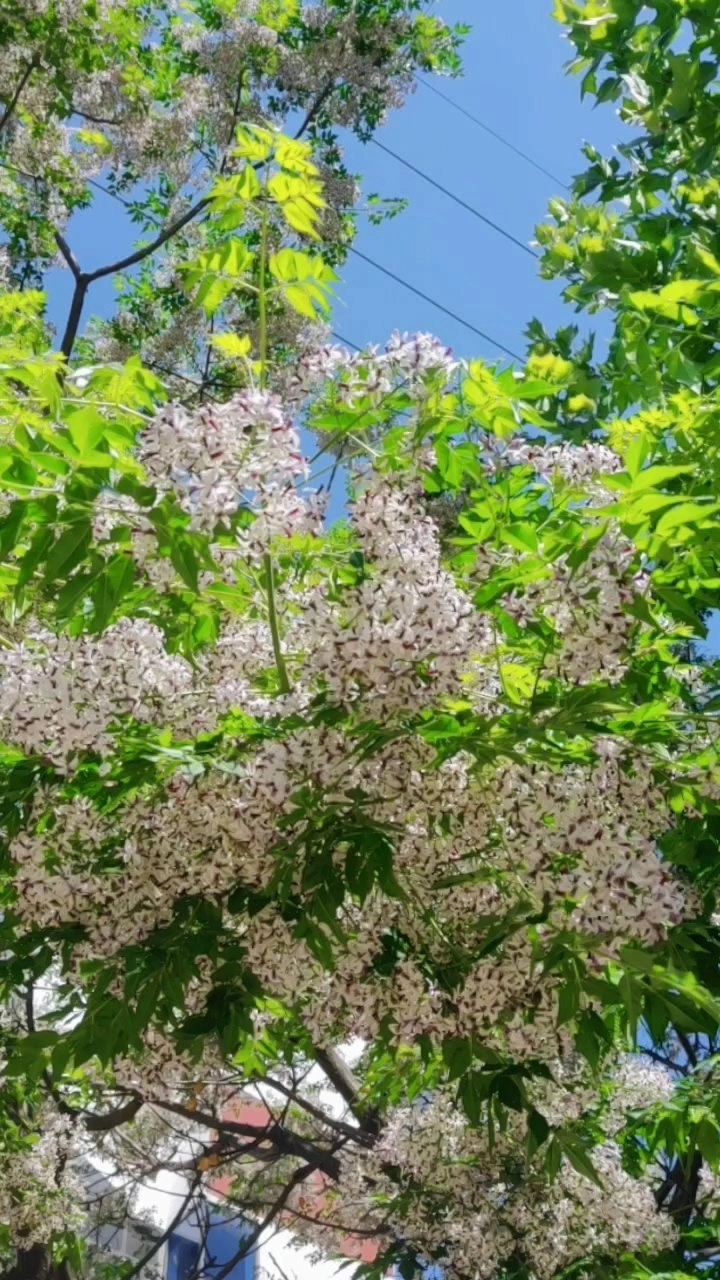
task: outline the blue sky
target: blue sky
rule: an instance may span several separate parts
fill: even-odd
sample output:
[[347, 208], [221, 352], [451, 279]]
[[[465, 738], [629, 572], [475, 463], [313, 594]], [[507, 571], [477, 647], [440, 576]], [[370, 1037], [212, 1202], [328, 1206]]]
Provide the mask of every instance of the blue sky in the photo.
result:
[[[356, 246], [512, 349], [523, 351], [523, 329], [534, 314], [554, 328], [569, 317], [554, 285], [539, 279], [533, 260], [374, 146], [353, 142], [348, 148], [349, 167], [364, 175], [365, 191], [408, 197], [411, 205], [401, 217], [378, 228], [364, 226]], [[606, 152], [620, 139], [622, 127], [612, 107], [593, 108], [580, 102], [579, 81], [563, 71], [572, 49], [552, 15], [550, 0], [506, 0], [500, 5], [470, 0], [441, 0], [436, 11], [447, 21], [473, 25], [465, 46], [463, 79], [438, 82], [443, 91], [566, 182], [584, 166], [580, 145], [587, 139]], [[383, 142], [524, 242], [531, 242], [535, 225], [543, 220], [549, 199], [563, 191], [422, 85], [379, 135]], [[336, 315], [338, 331], [357, 343], [383, 340], [393, 328], [433, 331], [461, 355], [497, 356], [493, 348], [357, 259], [351, 259], [345, 268]]]
[[[568, 318], [554, 285], [540, 280], [533, 260], [371, 144], [365, 146], [350, 137], [347, 148], [348, 168], [363, 176], [365, 193], [407, 197], [411, 203], [404, 215], [377, 228], [363, 222], [357, 247], [510, 348], [523, 352], [522, 329], [534, 314], [553, 327]], [[447, 21], [473, 25], [464, 50], [465, 75], [458, 81], [439, 81], [441, 89], [565, 181], [582, 167], [581, 144], [584, 138], [609, 151], [622, 129], [612, 108], [580, 104], [578, 80], [563, 71], [571, 51], [551, 13], [551, 0], [504, 0], [502, 6], [473, 0], [439, 0], [436, 12]], [[422, 85], [379, 135], [379, 139], [527, 244], [558, 187]], [[336, 328], [355, 343], [383, 342], [394, 329], [433, 331], [460, 355], [497, 356], [492, 347], [356, 258], [345, 266], [336, 309]], [[101, 195], [91, 210], [73, 220], [70, 239], [84, 269], [92, 269], [131, 247], [133, 232], [121, 207]], [[69, 302], [71, 283], [67, 272], [55, 272], [51, 280], [51, 316], [60, 324]], [[86, 314], [106, 312], [115, 297], [111, 280], [93, 285]]]
[[[410, 207], [399, 217], [376, 228], [362, 220], [356, 247], [512, 350], [524, 352], [523, 330], [534, 315], [551, 329], [574, 318], [574, 312], [562, 303], [557, 285], [540, 279], [533, 259], [374, 146], [347, 139], [347, 166], [362, 177], [364, 192], [408, 198]], [[566, 183], [585, 166], [580, 147], [587, 140], [608, 154], [626, 131], [611, 105], [596, 108], [580, 99], [579, 80], [564, 71], [572, 49], [551, 13], [551, 0], [505, 0], [501, 5], [475, 0], [439, 0], [436, 12], [449, 23], [465, 23], [473, 27], [464, 47], [464, 74], [461, 79], [436, 81], [445, 93]], [[396, 111], [378, 136], [382, 142], [529, 246], [537, 223], [544, 219], [549, 199], [563, 192], [561, 187], [504, 146], [421, 84], [402, 110]], [[433, 332], [461, 356], [505, 359], [496, 349], [357, 258], [351, 258], [343, 269], [334, 316], [335, 329], [355, 344], [383, 343], [394, 329]], [[74, 219], [68, 236], [84, 269], [93, 269], [131, 248], [133, 232], [120, 205], [100, 195], [92, 209]], [[49, 281], [51, 318], [62, 325], [73, 286], [68, 272], [56, 271]], [[108, 279], [93, 286], [85, 315], [107, 313], [115, 293]], [[720, 622], [712, 627], [711, 648], [720, 649]], [[588, 328], [588, 318], [578, 318], [582, 328]]]
[[[531, 258], [373, 145], [347, 140], [347, 166], [363, 178], [364, 192], [409, 198], [408, 211], [378, 228], [362, 222], [356, 247], [509, 348], [523, 353], [523, 329], [534, 315], [551, 329], [573, 318], [573, 312], [561, 302], [557, 285], [541, 280]], [[572, 49], [551, 14], [551, 0], [505, 0], [501, 5], [475, 0], [438, 0], [437, 13], [450, 23], [466, 23], [473, 27], [464, 47], [464, 77], [438, 82], [443, 91], [566, 183], [584, 167], [581, 146], [586, 139], [607, 154], [625, 131], [612, 106], [595, 107], [580, 100], [579, 80], [564, 71]], [[527, 245], [559, 187], [421, 84], [403, 109], [394, 113], [378, 138]], [[344, 266], [335, 312], [335, 328], [353, 343], [384, 342], [394, 329], [433, 332], [460, 355], [503, 359], [497, 350], [355, 257]], [[120, 206], [101, 196], [93, 209], [73, 221], [70, 238], [84, 268], [92, 269], [129, 248], [133, 237]], [[50, 315], [60, 323], [69, 303], [72, 283], [67, 272], [52, 272]], [[87, 313], [106, 311], [114, 299], [111, 280], [93, 286]], [[720, 650], [720, 623], [714, 621], [709, 648]]]

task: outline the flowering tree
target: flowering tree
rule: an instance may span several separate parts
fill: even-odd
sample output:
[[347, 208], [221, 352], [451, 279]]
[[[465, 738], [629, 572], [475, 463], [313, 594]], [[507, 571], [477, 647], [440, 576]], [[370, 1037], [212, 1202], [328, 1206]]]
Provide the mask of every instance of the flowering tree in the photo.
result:
[[[80, 1244], [93, 1222], [132, 1211], [133, 1189], [164, 1168], [187, 1176], [186, 1214], [211, 1189], [254, 1224], [245, 1249], [278, 1220], [331, 1253], [348, 1234], [375, 1241], [374, 1274], [394, 1263], [410, 1278], [433, 1260], [452, 1278], [682, 1270], [714, 1245], [712, 1170], [719, 1154], [711, 1069], [696, 1073], [720, 1026], [715, 924], [718, 777], [712, 667], [694, 652], [720, 583], [711, 368], [675, 385], [666, 307], [694, 334], [714, 296], [712, 250], [697, 233], [708, 279], [613, 292], [596, 274], [618, 272], [616, 215], [580, 201], [556, 209], [559, 230], [541, 230], [546, 270], [567, 269], [574, 300], [613, 303], [619, 332], [606, 365], [535, 326], [524, 371], [459, 364], [434, 338], [401, 336], [357, 356], [297, 330], [322, 318], [350, 227], [336, 127], [371, 130], [421, 67], [454, 67], [456, 39], [414, 3], [337, 0], [320, 9], [268, 2], [243, 13], [218, 1], [175, 13], [169, 5], [10, 11], [4, 137], [7, 292], [0, 300], [2, 631], [0, 701], [5, 1094], [0, 1105], [0, 1245], [12, 1280], [89, 1266]], [[99, 181], [128, 204], [145, 242], [126, 257], [90, 273], [77, 259], [64, 223]], [[584, 57], [632, 58], [635, 2], [621, 18], [599, 1], [563, 9]], [[51, 350], [38, 283], [58, 252], [75, 283], [59, 351]], [[79, 334], [94, 280], [124, 272], [118, 315]], [[645, 206], [623, 230], [630, 273], [659, 235]], [[328, 528], [323, 503], [341, 457], [351, 479], [347, 519]], [[77, 1171], [85, 1156], [120, 1174], [111, 1197], [89, 1195]], [[673, 215], [672, 190], [660, 205], [642, 196], [662, 228]], [[637, 382], [642, 340], [653, 382]], [[695, 181], [702, 162], [686, 144]]]

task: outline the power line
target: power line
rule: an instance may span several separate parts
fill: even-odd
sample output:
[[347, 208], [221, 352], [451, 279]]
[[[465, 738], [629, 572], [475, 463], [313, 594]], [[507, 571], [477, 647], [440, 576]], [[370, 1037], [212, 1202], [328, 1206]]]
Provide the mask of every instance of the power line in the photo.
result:
[[375, 268], [461, 325], [515, 360], [522, 361], [522, 357], [493, 338], [489, 335], [414, 286], [387, 268], [376, 262], [360, 251], [351, 246], [349, 252]]
[[518, 147], [481, 119], [473, 114], [422, 76], [417, 79], [427, 88], [441, 98], [456, 110], [465, 116], [487, 133], [539, 172], [550, 179], [564, 190], [570, 191], [570, 186], [556, 175], [535, 160], [527, 153]]
[[[466, 328], [512, 358], [522, 362], [522, 357], [493, 338], [414, 286], [351, 246], [349, 251], [366, 262]], [[363, 351], [361, 347], [345, 338], [336, 331], [332, 331], [332, 336], [348, 347], [358, 352]], [[93, 180], [89, 180], [102, 191], [127, 205], [130, 203]], [[517, 241], [520, 246], [535, 257], [531, 250], [521, 242]], [[510, 235], [498, 227], [502, 234], [512, 239]], [[375, 143], [385, 150], [390, 151], [383, 144]], [[401, 163], [410, 164], [400, 157]], [[432, 179], [427, 179], [437, 186]], [[484, 215], [476, 214], [482, 219]]]
[[361, 352], [363, 348], [346, 338], [338, 332], [332, 329], [331, 333], [334, 338], [345, 346], [357, 352]]
[[[455, 321], [513, 359], [522, 362], [523, 357], [507, 347], [410, 283], [350, 245], [349, 252], [358, 257]], [[105, 194], [127, 206], [131, 203], [93, 179], [88, 179], [89, 183]], [[345, 345], [357, 351], [363, 350], [358, 345], [344, 338], [334, 330], [332, 335]], [[0, 167], [12, 168], [20, 172], [17, 167], [0, 162]]]
[[529, 246], [451, 191], [419, 168], [384, 144], [373, 138], [372, 143], [434, 187], [520, 249], [534, 259], [540, 257]]

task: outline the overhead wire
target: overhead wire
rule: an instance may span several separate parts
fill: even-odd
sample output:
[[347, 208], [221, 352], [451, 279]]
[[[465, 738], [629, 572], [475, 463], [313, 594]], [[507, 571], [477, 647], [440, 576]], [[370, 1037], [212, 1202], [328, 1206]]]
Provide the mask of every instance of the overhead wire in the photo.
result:
[[429, 295], [420, 290], [403, 278], [354, 247], [350, 245], [349, 252], [365, 262], [426, 302], [513, 359], [522, 361], [523, 357]]
[[363, 348], [357, 344], [348, 339], [338, 332], [334, 330], [332, 330], [330, 335], [345, 346], [357, 352], [361, 352]]
[[523, 160], [532, 167], [555, 183], [564, 190], [570, 191], [570, 186], [556, 175], [480, 118], [462, 106], [423, 76], [418, 76], [418, 81], [492, 137]]
[[[514, 360], [522, 361], [523, 357], [443, 304], [359, 250], [349, 246], [349, 252], [364, 261], [456, 322]], [[96, 180], [88, 179], [89, 184], [129, 208], [131, 202], [104, 186]], [[361, 347], [333, 331], [333, 336], [347, 346], [357, 351], [362, 351]], [[15, 168], [17, 167], [0, 162], [0, 167]]]
[[[356, 249], [350, 246], [350, 252], [362, 259], [440, 311], [447, 315], [458, 323], [513, 359], [522, 361], [522, 356], [515, 352], [463, 318], [423, 292], [410, 283]], [[331, 335], [344, 345], [358, 352], [364, 350], [360, 346], [333, 330]], [[116, 194], [101, 187], [108, 195]], [[98, 188], [100, 184], [94, 183]]]
[[449, 198], [469, 212], [486, 225], [534, 259], [538, 259], [539, 255], [528, 245], [470, 204], [407, 159], [373, 137], [373, 144]]

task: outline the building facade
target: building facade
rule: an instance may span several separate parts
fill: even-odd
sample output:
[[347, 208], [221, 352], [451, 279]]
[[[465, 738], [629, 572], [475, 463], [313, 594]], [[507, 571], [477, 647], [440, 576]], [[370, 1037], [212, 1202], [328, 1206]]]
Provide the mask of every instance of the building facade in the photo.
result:
[[[132, 1218], [119, 1223], [112, 1214], [92, 1232], [87, 1244], [94, 1255], [136, 1260], [148, 1258], [137, 1280], [342, 1280], [352, 1274], [347, 1263], [374, 1261], [379, 1249], [374, 1241], [350, 1236], [339, 1244], [340, 1258], [318, 1260], [317, 1251], [301, 1243], [281, 1224], [269, 1228], [244, 1256], [238, 1258], [245, 1236], [253, 1231], [255, 1224], [238, 1219], [236, 1207], [230, 1212], [225, 1198], [230, 1183], [221, 1177], [211, 1183], [201, 1207], [186, 1208], [189, 1184], [185, 1176], [165, 1170], [135, 1190]], [[83, 1174], [94, 1200], [113, 1199], [113, 1187], [109, 1174], [89, 1165]], [[260, 1127], [273, 1119], [265, 1107], [250, 1099], [232, 1108], [232, 1117]], [[320, 1178], [314, 1188], [320, 1210], [325, 1189]]]

